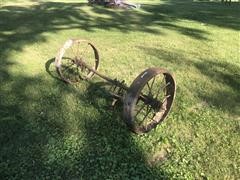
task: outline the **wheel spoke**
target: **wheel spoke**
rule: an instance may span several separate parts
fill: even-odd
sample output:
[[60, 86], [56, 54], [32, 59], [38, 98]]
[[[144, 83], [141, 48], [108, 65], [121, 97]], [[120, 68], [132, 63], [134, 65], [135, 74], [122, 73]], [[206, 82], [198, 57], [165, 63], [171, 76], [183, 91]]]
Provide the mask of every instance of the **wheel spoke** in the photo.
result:
[[73, 56], [77, 56], [76, 55], [73, 49], [73, 46], [70, 46], [70, 48], [72, 52]]
[[140, 124], [142, 124], [147, 117], [151, 111], [151, 109], [150, 105], [147, 105], [147, 108], [146, 113], [144, 117], [141, 121]]
[[83, 53], [84, 56], [87, 50], [88, 46], [85, 46]]
[[136, 116], [144, 109], [145, 105], [144, 103], [139, 109], [135, 115]]
[[166, 100], [170, 97], [172, 96], [170, 95], [166, 95], [168, 96], [165, 96], [162, 102], [162, 104], [165, 103]]
[[163, 90], [169, 85], [170, 85], [169, 81], [168, 83], [164, 85], [164, 86], [159, 88], [157, 93], [156, 98], [157, 99], [159, 95], [161, 90]]
[[154, 77], [151, 84], [151, 90], [152, 90], [154, 82], [155, 82], [155, 75]]
[[149, 95], [152, 96], [151, 87], [147, 81], [147, 86], [149, 90], [148, 97]]
[[147, 86], [149, 90], [150, 91], [151, 91], [150, 86], [147, 81]]
[[[76, 76], [81, 75], [82, 79], [86, 79], [89, 78], [90, 70], [86, 68], [82, 68], [86, 62], [86, 64], [89, 67], [93, 66], [94, 68], [92, 69], [97, 69], [99, 59], [96, 60], [92, 62], [93, 61], [85, 61], [88, 60], [93, 60], [88, 57], [92, 57], [92, 54], [96, 56], [97, 52], [97, 51], [94, 46], [89, 47], [89, 43], [85, 41], [79, 40], [72, 40], [71, 44], [69, 44], [69, 46], [64, 47], [60, 49], [58, 54], [61, 59], [61, 63], [59, 64], [63, 67], [60, 70], [62, 74], [63, 79], [68, 77], [74, 81], [74, 79], [79, 77], [73, 77]], [[60, 55], [63, 54], [62, 57]], [[75, 69], [75, 65], [77, 69]]]
[[[146, 133], [150, 131], [150, 130], [154, 128], [165, 119], [170, 111], [175, 95], [176, 88], [175, 84], [175, 80], [169, 72], [160, 68], [149, 68], [141, 73], [132, 83], [128, 92], [124, 100], [124, 118], [126, 116], [127, 124], [132, 131], [138, 134]], [[148, 74], [147, 77], [143, 75]], [[127, 103], [132, 101], [132, 103]]]
[[163, 90], [168, 86], [170, 85], [170, 82], [168, 82], [163, 88], [162, 86], [162, 90]]
[[161, 88], [162, 85], [165, 79], [165, 75], [162, 76], [164, 76], [161, 81], [160, 86], [160, 88], [156, 88], [159, 90], [157, 90], [157, 94], [155, 98], [157, 99], [158, 96], [160, 92]]

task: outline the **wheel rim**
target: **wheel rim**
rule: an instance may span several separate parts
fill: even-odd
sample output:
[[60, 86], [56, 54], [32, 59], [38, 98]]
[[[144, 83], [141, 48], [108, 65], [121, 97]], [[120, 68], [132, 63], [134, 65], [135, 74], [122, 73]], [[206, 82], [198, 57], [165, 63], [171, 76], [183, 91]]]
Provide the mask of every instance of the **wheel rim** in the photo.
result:
[[139, 92], [138, 97], [136, 101], [133, 105], [132, 117], [134, 120], [134, 126], [133, 128], [135, 132], [140, 133], [144, 133], [149, 131], [157, 126], [160, 122], [164, 120], [170, 110], [174, 98], [175, 92], [175, 83], [171, 75], [167, 73], [161, 74], [163, 73], [161, 73], [154, 76], [149, 80], [146, 83], [141, 89]]
[[71, 40], [66, 41], [62, 48], [60, 49], [56, 58], [55, 61], [57, 69], [60, 75], [63, 80], [69, 83], [74, 83], [79, 81], [82, 79], [88, 79], [90, 78], [95, 74], [84, 66], [84, 64], [86, 64], [90, 67], [95, 70], [97, 70], [99, 65], [99, 58], [97, 50], [94, 46], [94, 45], [90, 43], [85, 40], [73, 40], [69, 39]]

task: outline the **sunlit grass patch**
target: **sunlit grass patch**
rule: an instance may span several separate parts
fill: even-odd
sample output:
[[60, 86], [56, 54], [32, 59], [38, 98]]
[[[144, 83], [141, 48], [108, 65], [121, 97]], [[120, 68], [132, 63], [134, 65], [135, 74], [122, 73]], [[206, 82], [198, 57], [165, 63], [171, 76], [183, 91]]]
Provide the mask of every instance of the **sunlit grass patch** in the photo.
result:
[[[239, 16], [239, 3], [233, 3], [229, 6], [216, 1], [212, 2], [204, 1], [141, 1], [141, 9], [137, 10], [110, 9], [100, 6], [89, 6], [85, 1], [45, 0], [37, 1], [3, 1], [0, 7], [0, 158], [0, 179], [9, 179], [130, 179], [134, 177], [141, 179], [182, 178], [193, 179], [207, 178], [214, 179], [229, 178], [238, 179], [240, 174], [239, 167], [240, 98], [240, 76], [239, 31], [240, 27]], [[108, 76], [121, 80], [125, 80], [128, 86], [145, 69], [151, 67], [164, 67], [174, 74], [177, 84], [177, 93], [173, 108], [166, 120], [155, 129], [145, 135], [137, 136], [129, 131], [123, 121], [121, 104], [114, 109], [110, 108], [111, 98], [105, 88], [98, 83], [103, 80], [95, 76], [92, 80], [72, 85], [68, 85], [60, 81], [54, 66], [54, 58], [58, 50], [68, 38], [81, 38], [89, 40], [98, 48], [100, 55], [100, 66], [99, 71]]]

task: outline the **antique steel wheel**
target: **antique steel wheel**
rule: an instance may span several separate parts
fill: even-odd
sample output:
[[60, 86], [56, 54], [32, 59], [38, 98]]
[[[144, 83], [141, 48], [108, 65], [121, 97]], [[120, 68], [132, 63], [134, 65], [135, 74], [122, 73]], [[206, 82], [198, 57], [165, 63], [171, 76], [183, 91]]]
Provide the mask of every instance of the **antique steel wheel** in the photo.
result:
[[68, 83], [73, 83], [77, 82], [82, 79], [87, 79], [91, 78], [94, 74], [95, 73], [90, 70], [86, 68], [86, 64], [89, 68], [90, 67], [95, 70], [97, 70], [99, 66], [99, 55], [97, 50], [93, 44], [85, 40], [75, 39], [68, 39], [64, 44], [60, 50], [59, 50], [55, 59], [55, 64], [58, 72], [62, 80]]
[[124, 99], [124, 118], [126, 123], [130, 129], [134, 132], [138, 134], [149, 132], [150, 130], [154, 128], [161, 122], [165, 119], [171, 108], [175, 95], [176, 88], [176, 84], [174, 79], [172, 75], [167, 70], [160, 68], [149, 68], [143, 72], [134, 80], [129, 89]]

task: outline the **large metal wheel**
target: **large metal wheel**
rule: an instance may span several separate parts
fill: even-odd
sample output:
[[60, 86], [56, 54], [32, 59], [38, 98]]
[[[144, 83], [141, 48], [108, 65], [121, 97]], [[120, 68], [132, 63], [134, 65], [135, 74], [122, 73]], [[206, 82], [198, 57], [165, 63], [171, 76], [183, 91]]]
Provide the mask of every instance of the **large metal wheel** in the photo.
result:
[[133, 82], [130, 87], [124, 99], [124, 119], [129, 128], [134, 132], [138, 134], [149, 132], [150, 130], [154, 128], [161, 122], [165, 119], [171, 108], [173, 101], [175, 97], [176, 85], [175, 81], [171, 73], [164, 69], [160, 68], [149, 68], [141, 73]]
[[92, 68], [92, 69], [97, 70], [99, 66], [99, 55], [97, 50], [93, 44], [85, 40], [77, 39], [68, 39], [64, 44], [59, 50], [55, 59], [55, 65], [57, 69], [57, 71], [60, 76], [62, 80], [68, 83], [74, 83], [79, 81], [83, 79], [90, 79], [94, 74], [95, 73], [86, 68], [85, 64]]

